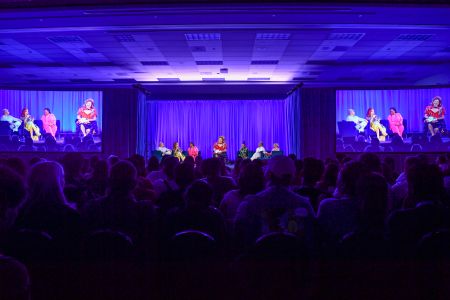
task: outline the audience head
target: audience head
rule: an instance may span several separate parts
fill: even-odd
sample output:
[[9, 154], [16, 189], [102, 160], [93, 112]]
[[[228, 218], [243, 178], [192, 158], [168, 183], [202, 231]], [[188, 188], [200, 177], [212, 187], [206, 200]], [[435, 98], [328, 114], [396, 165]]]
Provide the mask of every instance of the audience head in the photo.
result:
[[205, 209], [209, 207], [212, 201], [213, 193], [213, 189], [209, 184], [202, 180], [197, 180], [188, 187], [185, 196], [185, 200], [187, 209], [201, 210]]
[[65, 200], [63, 190], [65, 182], [64, 171], [63, 167], [59, 163], [52, 161], [39, 162], [31, 168], [28, 178], [28, 182], [29, 196], [27, 200], [29, 204], [42, 203], [65, 203]]
[[295, 175], [296, 170], [294, 161], [288, 157], [284, 156], [275, 156], [269, 160], [266, 171], [266, 177], [271, 185], [289, 186]]
[[18, 207], [24, 198], [26, 194], [25, 184], [23, 180], [16, 172], [9, 168], [5, 167], [0, 167], [0, 219], [2, 219], [8, 209], [12, 209]]
[[191, 156], [186, 156], [184, 162], [183, 160], [183, 164], [190, 164], [195, 165], [195, 161], [193, 157]]
[[366, 171], [381, 173], [382, 171], [381, 165], [381, 161], [378, 155], [371, 153], [364, 153], [360, 155], [359, 160], [362, 164]]
[[221, 175], [222, 171], [222, 160], [218, 158], [211, 158], [204, 161], [203, 160], [202, 169], [203, 174], [207, 177], [216, 177]]
[[407, 173], [408, 188], [408, 192], [410, 199], [415, 202], [409, 204], [411, 205], [416, 204], [422, 201], [429, 201], [438, 202], [444, 200], [444, 193], [445, 195], [443, 175], [441, 171], [437, 165], [431, 164], [420, 163], [420, 162], [408, 168]]
[[110, 189], [112, 193], [119, 193], [126, 194], [131, 192], [135, 187], [137, 183], [137, 173], [136, 169], [132, 163], [128, 161], [120, 161], [111, 167], [110, 171], [109, 182]]
[[162, 169], [164, 173], [169, 179], [173, 179], [175, 175], [175, 169], [179, 162], [178, 158], [171, 156], [166, 156], [162, 162]]
[[146, 176], [145, 159], [142, 155], [136, 154], [134, 154], [128, 159], [135, 167], [139, 176], [141, 177], [145, 177]]
[[341, 170], [338, 176], [337, 186], [340, 196], [356, 197], [356, 179], [363, 175], [365, 172], [363, 171], [364, 167], [363, 163], [356, 161], [350, 161], [345, 164]]
[[382, 175], [375, 173], [370, 173], [354, 179], [356, 180], [356, 198], [358, 205], [360, 221], [366, 225], [375, 226], [382, 230], [383, 228], [383, 223], [387, 213], [388, 195], [388, 186], [386, 180]]
[[4, 256], [0, 256], [0, 299], [17, 300], [30, 300], [30, 280], [28, 272], [26, 267], [21, 263], [13, 258]]
[[148, 163], [147, 170], [148, 172], [157, 171], [159, 170], [159, 162], [157, 157], [155, 156], [151, 156]]
[[101, 160], [97, 161], [93, 168], [92, 177], [96, 179], [107, 179], [108, 175], [108, 165], [106, 161], [104, 160]]
[[263, 169], [257, 164], [251, 162], [243, 168], [241, 168], [238, 181], [239, 189], [241, 195], [256, 194], [264, 189], [265, 181]]
[[182, 164], [178, 164], [175, 169], [175, 181], [181, 190], [182, 189], [183, 189], [190, 185], [194, 180], [195, 178], [194, 168], [194, 164], [183, 162]]
[[303, 179], [304, 179], [303, 183], [304, 185], [308, 185], [314, 187], [317, 182], [321, 179], [324, 169], [324, 164], [322, 160], [317, 159], [309, 157], [303, 160]]

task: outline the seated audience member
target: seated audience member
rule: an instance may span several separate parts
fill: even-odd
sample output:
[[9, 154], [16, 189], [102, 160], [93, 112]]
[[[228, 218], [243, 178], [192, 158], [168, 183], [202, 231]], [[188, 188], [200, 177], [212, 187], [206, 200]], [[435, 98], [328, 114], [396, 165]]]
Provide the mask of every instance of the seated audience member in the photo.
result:
[[390, 198], [389, 211], [400, 209], [403, 207], [403, 203], [405, 202], [408, 195], [408, 190], [407, 173], [409, 169], [416, 166], [421, 163], [419, 158], [411, 156], [405, 159], [404, 164], [404, 169], [402, 173], [397, 177], [396, 181], [392, 187], [390, 193]]
[[58, 240], [65, 241], [75, 242], [80, 233], [80, 217], [78, 213], [67, 204], [63, 189], [65, 180], [64, 177], [64, 171], [61, 165], [55, 162], [42, 162], [33, 166], [28, 177], [28, 195], [24, 203], [21, 207], [15, 225], [15, 229], [32, 229], [45, 231]]
[[308, 198], [314, 210], [317, 211], [318, 205], [318, 200], [320, 192], [316, 187], [317, 182], [319, 181], [323, 173], [324, 169], [324, 165], [322, 161], [314, 158], [305, 158], [303, 161], [303, 184], [298, 188], [293, 190], [298, 194]]
[[381, 161], [378, 155], [371, 153], [364, 153], [360, 155], [358, 160], [363, 164], [363, 167], [365, 171], [369, 172], [382, 173]]
[[320, 201], [327, 198], [331, 198], [335, 192], [338, 174], [339, 174], [339, 166], [337, 162], [331, 161], [326, 166], [321, 179], [316, 185], [316, 188], [320, 191], [319, 200]]
[[157, 200], [157, 204], [159, 208], [160, 214], [163, 215], [170, 210], [174, 208], [179, 208], [184, 206], [183, 197], [187, 187], [195, 180], [194, 164], [186, 163], [186, 159], [182, 164], [178, 164], [173, 172], [175, 173], [174, 177], [176, 188], [171, 188], [162, 193]]
[[5, 256], [0, 254], [0, 299], [17, 300], [27, 300], [31, 299], [31, 282], [26, 266], [21, 263], [13, 258]]
[[219, 158], [211, 158], [203, 161], [202, 166], [202, 170], [205, 177], [203, 180], [210, 184], [213, 190], [213, 205], [218, 208], [225, 193], [236, 188], [236, 185], [232, 177], [222, 176], [222, 168], [224, 164], [223, 160]]
[[138, 181], [136, 186], [133, 192], [134, 195], [138, 201], [142, 200], [155, 201], [155, 194], [153, 190], [153, 186], [150, 180], [146, 178], [145, 158], [140, 155], [136, 154], [131, 156], [128, 160], [134, 165], [137, 171], [138, 175]]
[[93, 171], [87, 179], [86, 183], [88, 189], [91, 194], [91, 199], [94, 199], [105, 196], [108, 184], [108, 163], [104, 160], [98, 160], [93, 167]]
[[338, 177], [337, 186], [338, 197], [322, 200], [319, 206], [317, 216], [319, 224], [324, 234], [325, 242], [335, 243], [346, 234], [353, 231], [356, 227], [358, 216], [358, 208], [356, 198], [356, 179], [364, 174], [364, 165], [360, 162], [355, 161], [346, 163], [341, 170]]
[[97, 200], [88, 205], [82, 214], [85, 227], [90, 231], [108, 229], [124, 232], [135, 240], [142, 238], [142, 234], [148, 233], [152, 221], [155, 221], [153, 207], [149, 201], [136, 201], [133, 191], [137, 184], [138, 180], [136, 168], [129, 161], [120, 161], [111, 168], [109, 180], [109, 188], [106, 196]]
[[169, 213], [166, 219], [165, 234], [168, 238], [179, 232], [185, 230], [199, 230], [209, 234], [220, 242], [223, 242], [225, 234], [225, 222], [219, 210], [211, 206], [213, 195], [213, 191], [210, 185], [202, 180], [198, 180], [188, 187], [185, 194], [185, 207], [177, 208]]
[[163, 142], [160, 142], [158, 147], [157, 150], [160, 151], [162, 156], [169, 155], [173, 154], [172, 153], [172, 151], [166, 147], [165, 146]]
[[10, 230], [14, 223], [17, 212], [16, 210], [22, 202], [26, 195], [26, 191], [24, 181], [16, 172], [9, 168], [2, 166], [0, 168], [0, 238], [0, 242], [4, 235]]
[[282, 232], [291, 233], [305, 238], [308, 243], [312, 243], [313, 236], [314, 212], [307, 198], [302, 197], [289, 190], [289, 186], [291, 183], [295, 173], [295, 165], [292, 159], [285, 156], [277, 156], [268, 161], [266, 173], [266, 177], [268, 181], [268, 187], [261, 192], [255, 195], [248, 195], [238, 207], [234, 224], [237, 241], [245, 246], [252, 244], [261, 235], [272, 232]]
[[153, 181], [153, 191], [154, 189], [156, 199], [164, 192], [170, 190], [176, 190], [178, 187], [175, 181], [175, 170], [179, 162], [178, 158], [172, 156], [168, 156], [163, 160], [162, 165], [162, 173], [159, 179]]
[[411, 167], [407, 170], [408, 194], [408, 199], [404, 205], [404, 209], [394, 211], [389, 217], [387, 222], [388, 226], [388, 234], [391, 241], [395, 246], [398, 254], [408, 256], [414, 248], [414, 246], [424, 234], [442, 228], [449, 228], [449, 217], [448, 208], [444, 206], [445, 196], [443, 176], [437, 165], [423, 164], [419, 164]]
[[370, 173], [357, 179], [356, 188], [356, 198], [358, 213], [356, 225], [353, 231], [345, 236], [341, 244], [341, 255], [354, 259], [363, 259], [384, 258], [388, 256], [390, 252], [387, 241], [385, 237], [385, 230], [384, 223], [387, 215], [388, 195], [388, 186], [386, 181], [380, 174]]
[[265, 183], [263, 169], [258, 165], [254, 163], [251, 163], [241, 168], [240, 173], [238, 179], [238, 189], [230, 191], [225, 194], [223, 199], [220, 204], [219, 208], [228, 224], [231, 225], [233, 222], [238, 208], [240, 204], [243, 200], [245, 196], [249, 195], [253, 195], [261, 192], [264, 188]]
[[148, 178], [150, 173], [154, 171], [158, 171], [160, 166], [158, 158], [154, 156], [151, 156], [149, 160], [147, 166], [147, 178]]

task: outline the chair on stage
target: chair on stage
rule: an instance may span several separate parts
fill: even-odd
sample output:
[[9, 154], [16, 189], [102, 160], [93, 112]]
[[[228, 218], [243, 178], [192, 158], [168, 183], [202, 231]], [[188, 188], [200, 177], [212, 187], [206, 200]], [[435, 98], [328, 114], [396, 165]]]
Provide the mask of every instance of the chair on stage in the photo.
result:
[[[43, 127], [43, 123], [42, 120], [35, 120], [34, 122], [36, 126], [38, 126], [43, 136], [46, 132]], [[55, 136], [59, 138], [60, 136], [60, 120], [56, 120], [57, 131], [56, 132]]]
[[151, 152], [151, 156], [153, 156], [157, 158], [160, 163], [161, 161], [163, 156], [161, 151], [157, 150], [152, 150]]
[[10, 125], [8, 121], [0, 121], [0, 136], [10, 136], [12, 132]]
[[350, 121], [348, 121], [342, 120], [344, 121], [339, 121], [337, 122], [338, 128], [339, 133], [341, 137], [354, 137], [357, 135], [357, 131], [355, 127], [355, 123]]
[[283, 155], [283, 151], [272, 151], [271, 153], [271, 157], [281, 156]]
[[[393, 133], [391, 129], [390, 128], [389, 121], [385, 119], [381, 120], [380, 119], [380, 123], [386, 128], [386, 131], [389, 137], [392, 137], [393, 135]], [[404, 127], [403, 137], [406, 137], [407, 131], [407, 120], [405, 119], [404, 118], [402, 123]]]

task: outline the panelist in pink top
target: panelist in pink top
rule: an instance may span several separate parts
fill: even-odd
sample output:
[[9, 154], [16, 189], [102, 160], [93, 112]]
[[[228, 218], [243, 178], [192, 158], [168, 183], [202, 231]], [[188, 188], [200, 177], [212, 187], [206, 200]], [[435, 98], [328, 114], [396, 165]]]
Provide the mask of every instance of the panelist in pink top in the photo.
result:
[[389, 124], [390, 128], [393, 133], [397, 133], [401, 138], [404, 131], [403, 120], [403, 119], [402, 115], [399, 113], [397, 111], [394, 107], [391, 107], [390, 110], [390, 114], [388, 117]]
[[188, 150], [188, 155], [194, 158], [194, 162], [198, 156], [198, 152], [199, 152], [198, 148], [195, 146], [193, 142], [190, 142], [190, 144]]
[[56, 122], [56, 118], [54, 114], [52, 114], [49, 108], [44, 108], [44, 113], [41, 118], [43, 124], [43, 128], [47, 134], [48, 133], [49, 133], [54, 137], [56, 136], [57, 128]]

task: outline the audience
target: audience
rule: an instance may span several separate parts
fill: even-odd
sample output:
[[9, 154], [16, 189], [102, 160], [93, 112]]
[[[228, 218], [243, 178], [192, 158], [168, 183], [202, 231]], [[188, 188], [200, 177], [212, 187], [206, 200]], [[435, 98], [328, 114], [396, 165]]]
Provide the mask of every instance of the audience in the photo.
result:
[[[375, 153], [363, 153], [358, 159], [339, 154], [335, 159], [298, 158], [294, 156], [277, 156], [265, 161], [238, 160], [235, 165], [224, 165], [220, 159], [192, 160], [179, 161], [171, 156], [165, 156], [160, 163], [153, 157], [147, 163], [142, 156], [134, 155], [124, 160], [114, 155], [104, 159], [94, 156], [88, 159], [77, 153], [65, 153], [59, 162], [33, 157], [28, 163], [19, 158], [0, 159], [0, 299], [73, 299], [88, 298], [89, 288], [98, 288], [97, 299], [120, 299], [165, 298], [172, 284], [182, 284], [184, 288], [174, 289], [168, 298], [186, 298], [190, 288], [195, 284], [198, 292], [207, 289], [209, 298], [276, 298], [281, 295], [310, 299], [331, 298], [350, 299], [356, 289], [364, 287], [364, 279], [380, 282], [378, 287], [385, 295], [414, 295], [414, 292], [388, 294], [387, 290], [401, 287], [395, 279], [411, 284], [425, 267], [417, 262], [427, 246], [427, 259], [441, 262], [446, 256], [432, 257], [433, 247], [446, 246], [446, 233], [450, 228], [450, 154], [431, 159], [423, 155], [407, 157], [399, 175], [400, 162], [388, 156], [382, 159]], [[443, 281], [433, 282], [436, 289], [449, 284], [448, 277], [440, 278], [437, 272], [433, 277]], [[202, 269], [208, 277], [208, 286], [202, 286], [202, 280], [198, 265], [203, 261]], [[208, 253], [208, 249], [214, 249], [212, 258], [202, 259], [202, 253]], [[254, 290], [242, 291], [251, 280]], [[296, 245], [305, 245], [300, 252], [294, 253]], [[167, 254], [184, 260], [166, 260]], [[80, 290], [76, 285], [81, 280], [86, 286]], [[439, 237], [443, 242], [434, 242], [433, 237]], [[111, 283], [115, 287], [103, 292]], [[366, 275], [373, 271], [377, 273], [371, 277]], [[246, 275], [255, 277], [247, 282]], [[277, 285], [285, 290], [277, 292]]]

